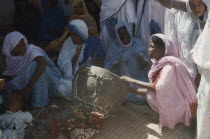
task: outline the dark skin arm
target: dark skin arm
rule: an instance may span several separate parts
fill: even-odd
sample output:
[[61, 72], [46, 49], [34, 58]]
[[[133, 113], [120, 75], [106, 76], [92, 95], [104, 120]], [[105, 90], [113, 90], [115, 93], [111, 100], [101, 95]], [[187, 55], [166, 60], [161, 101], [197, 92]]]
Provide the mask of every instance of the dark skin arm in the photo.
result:
[[181, 10], [187, 12], [186, 3], [186, 1], [184, 0], [174, 0], [172, 8], [174, 8], [178, 10]]
[[21, 91], [22, 95], [27, 97], [31, 91], [32, 89], [32, 88], [37, 81], [43, 73], [46, 68], [47, 64], [47, 62], [45, 58], [41, 56], [39, 56], [37, 57], [33, 60], [37, 62], [37, 66], [33, 75], [31, 79], [27, 85], [22, 91], [22, 93]]
[[146, 94], [148, 90], [149, 89], [143, 88], [139, 88], [129, 87], [129, 91], [135, 94], [139, 95], [146, 96]]
[[171, 4], [171, 0], [161, 0], [157, 0], [160, 4], [170, 9], [173, 8], [178, 9], [176, 10], [181, 10], [187, 12], [186, 4], [186, 0], [172, 0], [173, 1]]
[[[120, 77], [120, 78], [127, 83], [131, 84], [135, 84], [144, 88], [148, 90], [150, 90], [154, 91], [153, 84], [154, 83], [150, 83], [137, 80], [131, 78], [126, 76], [124, 76]], [[140, 92], [143, 90], [139, 89]]]

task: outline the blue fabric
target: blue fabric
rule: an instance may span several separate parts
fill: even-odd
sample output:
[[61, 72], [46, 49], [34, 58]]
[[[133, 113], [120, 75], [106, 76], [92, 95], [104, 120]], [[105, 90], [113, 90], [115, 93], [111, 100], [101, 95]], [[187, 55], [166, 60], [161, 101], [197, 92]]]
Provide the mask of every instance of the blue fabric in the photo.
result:
[[105, 54], [102, 48], [101, 41], [100, 39], [92, 36], [90, 36], [86, 42], [86, 46], [83, 54], [83, 59], [82, 63], [86, 61], [86, 59], [87, 61], [89, 57], [93, 58], [96, 52], [96, 55], [97, 53], [96, 58], [97, 58], [104, 61], [105, 57]]
[[52, 34], [48, 33], [51, 31], [56, 30], [60, 30], [64, 29], [65, 23], [66, 23], [66, 19], [63, 12], [60, 8], [56, 6], [56, 7], [52, 8], [54, 9], [49, 10], [45, 10], [41, 15], [40, 28], [40, 32], [39, 36], [40, 40], [49, 41], [53, 40], [59, 37], [59, 36]]
[[132, 39], [132, 43], [129, 47], [125, 47], [123, 46], [118, 42], [116, 41], [112, 42], [112, 43], [107, 52], [105, 62], [105, 68], [108, 69], [109, 69], [110, 66], [115, 63], [120, 59], [122, 60], [122, 62], [128, 61], [129, 58], [133, 55], [141, 51], [145, 50], [145, 47], [143, 43], [140, 39], [136, 38], [134, 38]]
[[115, 30], [111, 27], [115, 26], [116, 22], [117, 24], [117, 19], [112, 17], [111, 19], [105, 20], [105, 25], [111, 38], [114, 39], [115, 39]]
[[[121, 59], [121, 65], [126, 65], [128, 72], [128, 73], [130, 77], [135, 79], [147, 82], [149, 81], [148, 77], [148, 73], [147, 71], [143, 71], [136, 58], [137, 55], [141, 54], [141, 55], [143, 54], [145, 58], [149, 60], [147, 52], [143, 43], [140, 39], [136, 38], [133, 38], [134, 44], [126, 48], [119, 45], [118, 46], [116, 40], [109, 48], [106, 56], [105, 63], [105, 68], [108, 69], [112, 66], [111, 65], [115, 63]], [[142, 96], [142, 97], [138, 95], [130, 93], [129, 92], [128, 98], [127, 96], [126, 102], [134, 103], [138, 104], [145, 103], [146, 98]], [[122, 66], [120, 66], [116, 73], [119, 76], [129, 76], [127, 75], [125, 74], [122, 68]]]
[[155, 20], [151, 20], [149, 24], [150, 36], [154, 35], [152, 34], [162, 33], [161, 30], [161, 29], [159, 25]]
[[[49, 100], [49, 97], [55, 95], [56, 91], [57, 84], [62, 77], [61, 72], [59, 71], [48, 57], [45, 57], [45, 58], [48, 62], [48, 64], [45, 70], [38, 80], [34, 85], [31, 94], [31, 102], [33, 106], [39, 107], [43, 107], [47, 105]], [[30, 67], [31, 71], [30, 77], [31, 76], [32, 79], [32, 77], [35, 71], [37, 66], [37, 62], [32, 62]]]

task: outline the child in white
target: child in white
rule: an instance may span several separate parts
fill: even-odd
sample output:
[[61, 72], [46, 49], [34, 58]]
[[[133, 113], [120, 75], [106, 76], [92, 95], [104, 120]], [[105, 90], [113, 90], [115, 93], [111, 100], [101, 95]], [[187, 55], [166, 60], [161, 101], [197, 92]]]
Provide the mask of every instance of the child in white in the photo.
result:
[[[25, 133], [25, 129], [27, 126], [27, 124], [31, 122], [33, 118], [31, 114], [28, 112], [23, 112], [20, 110], [21, 106], [21, 98], [17, 93], [14, 93], [7, 95], [4, 102], [7, 110], [3, 115], [0, 115], [0, 129], [3, 130], [3, 138], [5, 133], [9, 130], [10, 130], [14, 131], [17, 135], [18, 139], [24, 139]], [[13, 136], [12, 134], [11, 136]]]

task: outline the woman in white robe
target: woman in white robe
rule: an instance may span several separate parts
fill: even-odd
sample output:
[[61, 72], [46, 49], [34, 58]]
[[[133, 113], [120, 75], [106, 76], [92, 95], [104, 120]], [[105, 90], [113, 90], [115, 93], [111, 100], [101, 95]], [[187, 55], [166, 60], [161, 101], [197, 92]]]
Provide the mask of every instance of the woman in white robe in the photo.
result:
[[[198, 91], [198, 101], [197, 120], [197, 139], [209, 139], [210, 137], [210, 131], [209, 133], [210, 125], [210, 54], [210, 46], [209, 48], [210, 42], [210, 38], [209, 40], [210, 32], [210, 13], [208, 9], [208, 19], [206, 23], [205, 27], [202, 33], [199, 37], [194, 47], [193, 54], [193, 59], [196, 64], [197, 64], [199, 71], [201, 75], [201, 80], [200, 85]], [[207, 6], [209, 9], [210, 7], [210, 1], [208, 0], [203, 0]]]
[[[194, 3], [196, 2], [193, 0], [188, 0], [184, 2], [184, 4], [186, 8], [179, 8], [183, 6], [181, 4], [177, 6], [176, 1], [180, 2], [177, 0], [173, 2], [175, 5], [173, 9], [168, 9], [166, 10], [165, 19], [165, 32], [164, 34], [168, 36], [175, 44], [179, 49], [180, 58], [183, 62], [188, 70], [193, 80], [196, 78], [197, 70], [197, 68], [193, 61], [190, 57], [190, 52], [196, 42], [196, 41], [200, 34], [203, 27], [204, 27], [207, 17], [207, 11], [203, 16], [203, 20], [200, 20], [198, 16], [193, 15], [193, 10], [191, 10], [189, 2]], [[177, 9], [181, 9], [182, 10], [177, 10]]]
[[62, 72], [63, 76], [63, 79], [60, 80], [59, 83], [57, 90], [60, 94], [59, 95], [64, 97], [69, 100], [73, 99], [72, 98], [72, 80], [75, 74], [79, 68], [79, 64], [82, 63], [84, 50], [86, 46], [85, 42], [88, 38], [88, 30], [87, 26], [84, 21], [80, 20], [72, 20], [69, 24], [70, 31], [70, 35], [64, 43], [62, 47], [61, 51], [58, 58], [58, 62], [57, 62], [59, 67]]

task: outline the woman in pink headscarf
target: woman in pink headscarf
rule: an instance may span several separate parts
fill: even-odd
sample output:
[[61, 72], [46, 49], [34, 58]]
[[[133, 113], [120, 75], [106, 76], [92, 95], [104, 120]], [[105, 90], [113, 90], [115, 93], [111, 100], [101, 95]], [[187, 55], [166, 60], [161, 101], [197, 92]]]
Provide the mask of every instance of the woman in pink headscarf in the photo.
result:
[[147, 97], [147, 100], [152, 109], [159, 113], [160, 117], [160, 128], [165, 126], [172, 129], [179, 123], [183, 123], [190, 127], [192, 119], [196, 116], [197, 100], [196, 93], [194, 84], [192, 79], [183, 62], [179, 59], [179, 55], [178, 50], [169, 39], [164, 35], [160, 34], [156, 34], [151, 37], [149, 52], [151, 59], [152, 57], [153, 65], [149, 73], [150, 83], [135, 80], [131, 78], [127, 77], [120, 77], [126, 82], [139, 85], [144, 89], [129, 88], [134, 93], [148, 96]]

